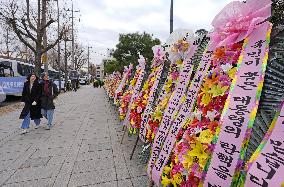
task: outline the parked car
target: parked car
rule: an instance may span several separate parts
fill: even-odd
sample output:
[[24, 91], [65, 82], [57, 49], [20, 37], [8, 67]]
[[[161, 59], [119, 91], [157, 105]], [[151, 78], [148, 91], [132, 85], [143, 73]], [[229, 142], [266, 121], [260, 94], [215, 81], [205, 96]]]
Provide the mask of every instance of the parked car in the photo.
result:
[[79, 81], [80, 85], [81, 84], [87, 85], [89, 82], [88, 76], [80, 76]]

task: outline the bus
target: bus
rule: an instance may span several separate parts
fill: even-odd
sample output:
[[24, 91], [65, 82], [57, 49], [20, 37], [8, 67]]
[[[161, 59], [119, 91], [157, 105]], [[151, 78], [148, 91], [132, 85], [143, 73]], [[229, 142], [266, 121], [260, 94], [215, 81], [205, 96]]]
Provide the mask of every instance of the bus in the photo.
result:
[[[0, 78], [3, 77], [8, 77], [13, 76], [13, 72], [11, 67], [4, 64], [5, 63], [0, 63]], [[5, 101], [6, 99], [6, 94], [5, 94], [3, 89], [1, 85], [0, 86], [0, 103]]]
[[[0, 58], [0, 70], [0, 87], [2, 87], [6, 95], [21, 96], [24, 83], [26, 81], [26, 77], [33, 72], [34, 72], [35, 66], [35, 65], [15, 60]], [[59, 72], [54, 69], [50, 67], [49, 66], [48, 74], [49, 72], [50, 80], [51, 78], [58, 87], [59, 87]], [[61, 80], [61, 89], [65, 90], [65, 86], [64, 80]], [[44, 69], [42, 65], [41, 72], [45, 71]]]

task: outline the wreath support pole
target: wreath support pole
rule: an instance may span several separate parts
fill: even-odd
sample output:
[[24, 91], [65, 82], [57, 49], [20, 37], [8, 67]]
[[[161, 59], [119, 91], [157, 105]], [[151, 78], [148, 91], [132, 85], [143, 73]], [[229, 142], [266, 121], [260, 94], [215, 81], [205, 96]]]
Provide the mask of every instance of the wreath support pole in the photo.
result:
[[123, 125], [124, 131], [120, 144], [122, 144], [125, 134], [127, 130], [128, 129], [124, 126]]
[[134, 153], [138, 143], [139, 139], [139, 133], [136, 140], [136, 141], [133, 148], [132, 152], [130, 156], [130, 160], [132, 160], [133, 156]]

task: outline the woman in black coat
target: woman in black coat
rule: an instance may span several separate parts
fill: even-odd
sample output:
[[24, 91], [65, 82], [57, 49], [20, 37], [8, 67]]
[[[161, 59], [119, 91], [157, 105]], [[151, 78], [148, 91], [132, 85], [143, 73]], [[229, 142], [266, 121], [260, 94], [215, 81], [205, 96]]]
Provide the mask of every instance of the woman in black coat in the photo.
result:
[[42, 76], [41, 91], [41, 99], [40, 97], [41, 102], [42, 114], [48, 121], [48, 123], [46, 127], [46, 130], [49, 130], [52, 125], [54, 111], [55, 107], [54, 103], [54, 99], [58, 96], [59, 92], [59, 91], [55, 83], [53, 83], [50, 79], [49, 81], [49, 77], [47, 73], [44, 73]]
[[39, 127], [40, 123], [40, 118], [42, 118], [41, 112], [40, 97], [41, 90], [38, 81], [38, 77], [33, 73], [27, 77], [27, 81], [24, 84], [23, 92], [22, 93], [22, 97], [21, 101], [25, 104], [23, 109], [20, 115], [20, 119], [24, 119], [21, 128], [22, 128], [22, 132], [20, 133], [24, 134], [27, 133], [27, 129], [29, 128], [30, 123], [30, 119], [34, 120], [34, 121], [36, 125], [36, 129]]

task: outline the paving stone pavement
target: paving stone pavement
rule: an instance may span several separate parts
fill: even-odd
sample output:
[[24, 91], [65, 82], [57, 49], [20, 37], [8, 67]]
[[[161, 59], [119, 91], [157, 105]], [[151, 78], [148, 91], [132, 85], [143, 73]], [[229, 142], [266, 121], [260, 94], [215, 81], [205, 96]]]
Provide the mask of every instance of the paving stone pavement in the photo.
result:
[[120, 142], [123, 132], [118, 120], [116, 109], [109, 103], [104, 91], [101, 87], [95, 89], [90, 86], [84, 86], [76, 92], [68, 92], [60, 95], [57, 101], [57, 106], [54, 121], [54, 127], [49, 131], [45, 131], [44, 126], [47, 120], [42, 120], [40, 129], [34, 129], [33, 121], [28, 133], [24, 135], [20, 135], [20, 128], [21, 120], [18, 119], [20, 111], [19, 110], [12, 112], [0, 117], [0, 186], [11, 187], [55, 187], [72, 186], [115, 187], [142, 187], [148, 185], [148, 178], [146, 175], [146, 165], [139, 164], [138, 157], [138, 152], [142, 150], [139, 145], [132, 160], [129, 160], [129, 155], [135, 142], [136, 137], [125, 137], [122, 146]]

